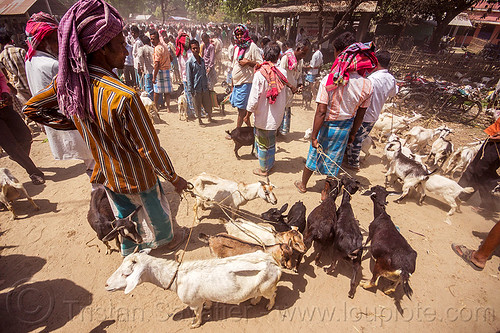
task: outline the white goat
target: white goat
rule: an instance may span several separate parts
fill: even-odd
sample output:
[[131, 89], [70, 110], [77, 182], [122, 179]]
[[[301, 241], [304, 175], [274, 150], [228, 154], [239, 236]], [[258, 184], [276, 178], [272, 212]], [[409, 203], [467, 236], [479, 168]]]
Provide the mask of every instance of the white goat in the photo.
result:
[[149, 96], [147, 92], [142, 92], [140, 96], [140, 98], [152, 122], [155, 123], [154, 116], [160, 118], [157, 107], [156, 106]]
[[183, 91], [179, 97], [178, 97], [177, 101], [179, 117], [179, 120], [188, 120], [187, 112], [188, 106], [186, 97]]
[[12, 205], [12, 202], [19, 198], [21, 194], [24, 194], [25, 196], [34, 208], [34, 209], [39, 210], [40, 208], [33, 200], [29, 195], [24, 187], [22, 183], [17, 180], [8, 169], [4, 168], [0, 168], [0, 203], [4, 205], [12, 214], [12, 219], [16, 219], [17, 216]]
[[[432, 165], [442, 167], [447, 158], [452, 154], [453, 150], [453, 143], [445, 138], [454, 130], [446, 128], [440, 132], [439, 137], [432, 143], [431, 150], [428, 156], [428, 161], [431, 161]], [[439, 162], [441, 165], [439, 166]]]
[[160, 287], [176, 292], [180, 300], [191, 308], [195, 313], [195, 318], [191, 327], [195, 328], [201, 326], [203, 305], [210, 309], [212, 302], [218, 302], [232, 304], [238, 304], [252, 298], [251, 305], [257, 304], [263, 296], [270, 300], [266, 309], [271, 310], [275, 302], [277, 284], [281, 276], [281, 269], [270, 255], [260, 251], [231, 257], [184, 262], [179, 265], [176, 261], [157, 258], [148, 255], [149, 251], [143, 251], [126, 256], [118, 269], [108, 279], [105, 287], [109, 292], [124, 289], [126, 295], [142, 282], [150, 282]]
[[370, 148], [376, 149], [376, 146], [374, 141], [372, 137], [368, 135], [362, 142], [361, 149], [361, 151], [363, 151], [365, 155], [363, 158], [364, 161], [368, 156], [370, 156], [371, 155], [369, 149], [370, 151]]
[[416, 153], [421, 152], [432, 138], [436, 135], [440, 133], [444, 130], [449, 130], [449, 128], [444, 125], [434, 129], [427, 129], [420, 126], [416, 126], [411, 129], [405, 136], [405, 145], [411, 149], [411, 151]]
[[405, 156], [416, 161], [425, 166], [423, 160], [424, 155], [420, 155], [412, 153], [412, 152], [409, 148], [404, 145], [404, 140], [400, 139], [396, 134], [391, 134], [389, 137], [387, 142], [384, 148], [384, 154], [388, 161], [394, 160], [393, 159], [397, 151], [390, 148], [394, 146], [390, 144], [396, 142], [402, 143], [401, 144], [401, 153]]
[[189, 181], [194, 187], [193, 191], [196, 195], [196, 202], [194, 207], [195, 217], [195, 221], [199, 223], [198, 212], [198, 207], [205, 209], [208, 207], [213, 207], [214, 204], [208, 201], [217, 202], [225, 206], [228, 206], [233, 209], [237, 209], [249, 201], [260, 197], [267, 202], [272, 204], [276, 204], [277, 200], [273, 190], [276, 187], [267, 180], [267, 183], [261, 181], [250, 184], [223, 179], [216, 176], [209, 175], [204, 172]]
[[382, 142], [382, 137], [389, 137], [392, 133], [397, 134], [408, 128], [411, 123], [421, 118], [423, 116], [414, 112], [414, 117], [399, 116], [388, 113], [381, 113], [373, 128], [376, 130], [380, 131], [379, 142]]
[[419, 201], [421, 205], [425, 197], [425, 191], [441, 196], [451, 207], [447, 214], [448, 216], [445, 222], [451, 224], [449, 216], [453, 215], [455, 211], [460, 212], [460, 199], [458, 198], [461, 193], [470, 193], [474, 192], [474, 188], [470, 187], [463, 188], [455, 181], [440, 175], [433, 174], [429, 176], [427, 180], [425, 180], [421, 183], [420, 188], [421, 197]]
[[460, 147], [454, 152], [452, 154], [446, 162], [443, 168], [444, 174], [449, 174], [453, 176], [454, 173], [461, 168], [462, 173], [466, 169], [479, 150], [483, 142], [476, 143], [478, 142], [464, 146]]

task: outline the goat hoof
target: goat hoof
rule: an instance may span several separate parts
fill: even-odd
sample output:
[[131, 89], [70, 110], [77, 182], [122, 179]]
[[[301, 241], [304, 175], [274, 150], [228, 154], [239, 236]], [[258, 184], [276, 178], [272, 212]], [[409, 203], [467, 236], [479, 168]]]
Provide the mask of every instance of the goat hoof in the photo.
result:
[[354, 293], [348, 293], [348, 297], [352, 299], [354, 298]]
[[201, 323], [196, 322], [194, 323], [189, 327], [192, 329], [199, 328], [201, 325]]
[[365, 289], [369, 289], [375, 286], [375, 285], [371, 283], [362, 282], [361, 281], [360, 286]]

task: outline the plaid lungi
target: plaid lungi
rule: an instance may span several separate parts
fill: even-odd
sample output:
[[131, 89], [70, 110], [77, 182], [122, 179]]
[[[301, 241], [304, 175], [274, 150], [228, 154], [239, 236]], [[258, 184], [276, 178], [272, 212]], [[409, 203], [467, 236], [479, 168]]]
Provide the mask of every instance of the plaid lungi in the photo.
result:
[[275, 162], [275, 155], [276, 151], [275, 147], [276, 137], [276, 130], [265, 130], [257, 128], [254, 128], [255, 142], [255, 149], [257, 153], [258, 158], [261, 171], [266, 172], [270, 170], [273, 166]]
[[[155, 186], [145, 191], [139, 193], [131, 194], [116, 193], [105, 187], [108, 198], [115, 217], [120, 218], [126, 217], [132, 213], [138, 206], [143, 206], [133, 219], [137, 224], [138, 233], [143, 237], [143, 243], [139, 245], [139, 249], [150, 248], [157, 248], [170, 242], [173, 238], [173, 231], [171, 214], [168, 202], [159, 182]], [[128, 239], [124, 238], [121, 244], [121, 254], [124, 256], [131, 254], [138, 245]]]
[[168, 70], [159, 70], [156, 79], [156, 84], [154, 84], [154, 92], [157, 93], [169, 93], [172, 91], [172, 87], [170, 75], [170, 71]]
[[355, 167], [359, 167], [360, 161], [360, 154], [363, 140], [368, 136], [374, 126], [374, 122], [363, 122], [357, 132], [354, 141], [350, 144], [348, 144], [346, 152], [348, 165]]
[[320, 155], [317, 153], [317, 149], [310, 146], [306, 163], [307, 168], [312, 171], [316, 171], [322, 175], [333, 176], [337, 176], [341, 164], [351, 128], [353, 124], [353, 118], [347, 120], [331, 121], [325, 121], [320, 129], [318, 136], [318, 142], [327, 156]]
[[285, 110], [283, 119], [279, 129], [280, 133], [280, 134], [285, 135], [289, 133], [290, 132], [291, 118], [291, 107], [285, 107]]

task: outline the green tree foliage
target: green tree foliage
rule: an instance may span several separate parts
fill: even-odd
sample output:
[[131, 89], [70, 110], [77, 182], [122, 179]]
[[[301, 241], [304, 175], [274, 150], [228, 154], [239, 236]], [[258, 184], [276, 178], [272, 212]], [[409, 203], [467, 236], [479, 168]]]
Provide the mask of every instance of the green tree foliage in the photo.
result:
[[[431, 38], [430, 45], [431, 50], [436, 51], [438, 50], [440, 40], [448, 25], [455, 16], [480, 2], [482, 0], [379, 0], [378, 3], [380, 21], [387, 22], [400, 23], [404, 25], [408, 24], [420, 19], [432, 19], [436, 21], [437, 25]], [[499, 0], [487, 0], [491, 7]]]

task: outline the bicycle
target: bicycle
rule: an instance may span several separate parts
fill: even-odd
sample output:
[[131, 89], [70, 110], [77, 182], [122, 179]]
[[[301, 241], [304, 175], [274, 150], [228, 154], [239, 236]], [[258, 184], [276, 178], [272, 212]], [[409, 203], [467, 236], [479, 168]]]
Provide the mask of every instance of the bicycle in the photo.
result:
[[449, 90], [449, 96], [437, 111], [435, 117], [443, 115], [447, 109], [446, 116], [448, 121], [458, 121], [468, 125], [479, 116], [482, 110], [482, 103], [481, 103], [478, 90], [467, 86], [463, 88], [454, 88]]

